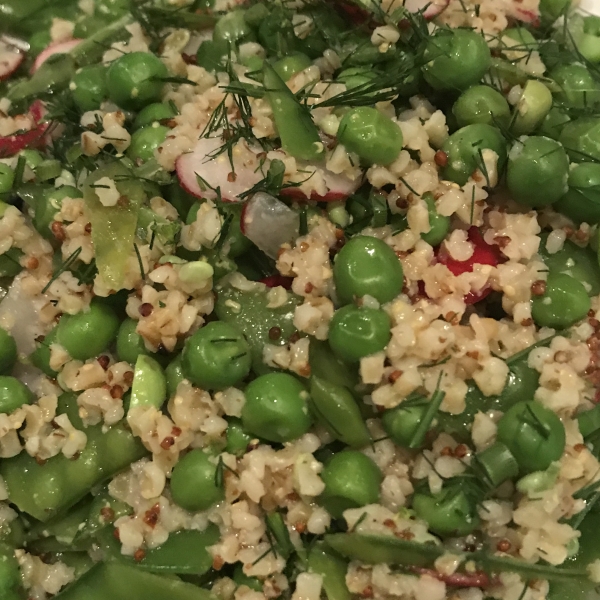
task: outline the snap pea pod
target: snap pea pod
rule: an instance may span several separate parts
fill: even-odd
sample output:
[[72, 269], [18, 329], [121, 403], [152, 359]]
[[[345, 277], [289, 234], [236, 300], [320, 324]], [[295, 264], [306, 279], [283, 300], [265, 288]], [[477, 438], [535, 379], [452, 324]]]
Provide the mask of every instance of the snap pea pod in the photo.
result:
[[18, 591], [20, 588], [21, 580], [18, 562], [15, 557], [13, 548], [4, 544], [0, 544], [0, 597], [10, 600], [20, 598]]
[[86, 505], [88, 510], [84, 526], [80, 527], [75, 538], [75, 543], [84, 540], [89, 540], [95, 537], [98, 532], [114, 521], [123, 516], [131, 514], [132, 508], [128, 505], [114, 498], [105, 490], [93, 498], [90, 504]]
[[357, 403], [350, 392], [345, 387], [333, 384], [326, 380], [312, 375], [310, 382], [310, 405], [317, 418], [332, 434], [337, 439], [354, 448], [361, 448], [371, 443], [371, 437], [364, 421]]
[[[392, 537], [354, 533], [325, 534], [325, 543], [343, 556], [369, 564], [377, 564], [381, 563], [414, 567], [429, 567], [446, 551], [442, 545], [420, 543]], [[580, 582], [588, 578], [586, 568], [579, 565], [575, 568], [556, 567], [544, 564], [532, 564], [516, 559], [498, 556], [481, 551], [467, 552], [462, 555], [464, 562], [472, 561], [486, 573], [511, 572], [520, 574], [529, 579], [547, 579], [552, 581], [573, 582]]]
[[308, 566], [309, 570], [322, 576], [323, 580], [323, 587], [328, 600], [351, 600], [351, 595], [345, 581], [345, 577], [347, 569], [347, 565], [346, 561], [332, 551], [324, 543], [320, 542], [311, 547], [308, 554]]
[[23, 35], [30, 35], [42, 29], [49, 28], [53, 18], [72, 18], [76, 10], [76, 0], [26, 0], [3, 0], [0, 4], [0, 30]]
[[32, 77], [17, 84], [9, 90], [7, 95], [14, 106], [21, 107], [26, 102], [42, 94], [55, 93], [66, 88], [77, 69], [98, 62], [101, 58], [107, 47], [116, 42], [127, 39], [130, 35], [125, 27], [135, 21], [132, 15], [126, 15], [102, 29], [81, 43], [68, 54], [58, 54], [46, 61], [36, 72]]
[[473, 420], [477, 412], [486, 412], [490, 410], [506, 411], [517, 402], [524, 400], [532, 399], [538, 385], [539, 373], [528, 366], [528, 356], [532, 349], [549, 345], [552, 338], [550, 337], [536, 343], [506, 360], [509, 372], [504, 389], [500, 395], [485, 397], [474, 382], [470, 381], [465, 401], [466, 406], [463, 412], [455, 415], [443, 412], [439, 412], [437, 416], [438, 423], [437, 428], [453, 436], [458, 440], [466, 442], [470, 440], [470, 432]]
[[122, 554], [120, 544], [114, 536], [114, 528], [106, 527], [100, 530], [96, 538], [104, 557], [104, 561], [114, 561], [124, 564], [129, 564], [145, 571], [161, 574], [201, 575], [209, 571], [212, 567], [213, 558], [208, 551], [207, 547], [217, 543], [220, 537], [219, 528], [211, 523], [205, 531], [189, 530], [181, 530], [170, 534], [166, 542], [155, 548], [146, 550], [144, 558], [138, 561], [133, 558]]
[[70, 459], [61, 454], [48, 459], [44, 464], [40, 464], [32, 457], [24, 452], [12, 458], [4, 459], [0, 464], [0, 474], [5, 481], [10, 501], [22, 511], [31, 515], [41, 521], [46, 521], [72, 506], [89, 492], [92, 487], [107, 479], [133, 462], [143, 457], [147, 452], [138, 439], [134, 437], [122, 422], [110, 428], [104, 433], [102, 425], [85, 428], [77, 414], [76, 396], [72, 394], [63, 394], [59, 400], [59, 411], [68, 414], [71, 422], [77, 429], [84, 430], [87, 436], [87, 443], [77, 459]]
[[284, 345], [292, 334], [296, 332], [293, 322], [295, 307], [302, 303], [301, 298], [289, 292], [285, 303], [275, 308], [268, 308], [269, 301], [266, 288], [259, 287], [251, 290], [240, 290], [224, 282], [216, 288], [217, 296], [215, 311], [218, 318], [235, 326], [242, 332], [250, 345], [252, 354], [254, 371], [258, 374], [264, 373], [270, 370], [263, 362], [263, 348], [265, 344]]
[[134, 371], [134, 377], [131, 392], [130, 409], [143, 406], [146, 407], [153, 406], [159, 410], [167, 398], [167, 383], [163, 370], [156, 360], [144, 354], [140, 354], [137, 359]]
[[214, 596], [208, 591], [175, 578], [169, 578], [146, 572], [136, 567], [113, 562], [98, 565], [92, 568], [77, 581], [55, 596], [55, 600], [105, 600], [109, 598], [113, 600], [168, 600], [214, 600]]
[[310, 342], [309, 358], [309, 362], [311, 369], [311, 374], [319, 378], [324, 379], [334, 385], [346, 387], [354, 394], [359, 395], [356, 389], [359, 384], [359, 378], [357, 370], [341, 360], [334, 355], [329, 345], [326, 341], [322, 341], [312, 338]]
[[[134, 250], [133, 246], [139, 208], [142, 204], [146, 195], [142, 184], [133, 178], [130, 170], [118, 161], [95, 170], [85, 182], [84, 191], [85, 206], [92, 226], [92, 237], [99, 274], [107, 285], [116, 290], [120, 289], [124, 276], [128, 258]], [[101, 203], [95, 187], [98, 181], [105, 178], [112, 180], [121, 196], [126, 198], [127, 202], [106, 207]]]
[[307, 107], [300, 103], [292, 92], [270, 64], [265, 62], [263, 66], [263, 79], [267, 97], [272, 109], [275, 122], [281, 141], [283, 149], [296, 158], [304, 160], [314, 160], [320, 158], [324, 152], [324, 147], [320, 139], [317, 127], [314, 123]]

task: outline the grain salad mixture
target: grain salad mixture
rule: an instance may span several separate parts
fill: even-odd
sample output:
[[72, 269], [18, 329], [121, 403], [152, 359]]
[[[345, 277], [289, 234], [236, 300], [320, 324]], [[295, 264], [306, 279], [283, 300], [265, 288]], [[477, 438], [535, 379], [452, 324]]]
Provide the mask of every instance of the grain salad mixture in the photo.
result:
[[0, 0], [0, 318], [0, 600], [61, 600], [593, 600], [600, 579], [600, 19], [559, 0]]

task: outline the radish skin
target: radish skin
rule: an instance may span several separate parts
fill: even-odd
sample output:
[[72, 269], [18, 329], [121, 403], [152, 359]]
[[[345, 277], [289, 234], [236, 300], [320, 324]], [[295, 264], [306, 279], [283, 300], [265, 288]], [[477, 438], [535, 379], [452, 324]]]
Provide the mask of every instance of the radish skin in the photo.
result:
[[50, 44], [38, 55], [31, 69], [32, 74], [36, 72], [51, 56], [58, 54], [67, 54], [82, 42], [84, 40], [78, 39], [74, 39], [66, 41]]

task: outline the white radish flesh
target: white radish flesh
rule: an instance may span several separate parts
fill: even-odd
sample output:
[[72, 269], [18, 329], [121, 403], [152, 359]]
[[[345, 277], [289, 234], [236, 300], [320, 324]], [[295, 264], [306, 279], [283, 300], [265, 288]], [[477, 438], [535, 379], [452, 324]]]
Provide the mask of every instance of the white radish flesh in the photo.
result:
[[287, 243], [293, 243], [299, 234], [299, 215], [280, 200], [266, 193], [260, 192], [252, 197], [245, 206], [241, 218], [241, 227], [243, 234], [268, 256], [275, 259], [282, 244]]
[[[180, 184], [189, 193], [200, 198], [216, 199], [217, 195], [215, 190], [219, 188], [223, 201], [238, 202], [242, 201], [239, 196], [250, 189], [264, 178], [258, 153], [247, 147], [243, 142], [233, 147], [233, 169], [227, 152], [217, 153], [223, 145], [223, 138], [219, 137], [201, 138], [192, 151], [179, 157], [176, 163], [176, 170]], [[209, 186], [202, 185], [201, 180], [205, 181]]]
[[0, 81], [8, 79], [19, 67], [22, 63], [26, 55], [21, 51], [14, 47], [9, 45], [2, 41], [0, 41]]

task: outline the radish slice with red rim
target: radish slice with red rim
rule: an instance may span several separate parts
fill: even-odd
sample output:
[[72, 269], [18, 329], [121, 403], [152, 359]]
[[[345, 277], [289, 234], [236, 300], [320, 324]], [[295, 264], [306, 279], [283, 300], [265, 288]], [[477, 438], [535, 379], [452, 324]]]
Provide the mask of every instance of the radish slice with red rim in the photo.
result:
[[24, 60], [26, 54], [17, 48], [6, 43], [0, 39], [0, 81], [6, 80], [12, 76], [20, 66]]
[[44, 104], [38, 100], [33, 103], [29, 109], [29, 113], [35, 123], [31, 130], [8, 136], [0, 137], [0, 158], [5, 158], [13, 156], [22, 150], [28, 148], [43, 148], [48, 142], [48, 135], [49, 123], [41, 122], [46, 112]]
[[[199, 198], [217, 199], [216, 189], [219, 188], [223, 200], [229, 202], [241, 202], [240, 195], [246, 192], [264, 178], [259, 157], [260, 151], [256, 151], [249, 147], [242, 140], [233, 148], [233, 169], [227, 152], [217, 153], [223, 144], [223, 138], [219, 137], [200, 138], [191, 152], [181, 155], [176, 161], [176, 171], [181, 186], [189, 193]], [[206, 182], [208, 186], [202, 185], [202, 180]]]
[[31, 70], [32, 75], [52, 56], [58, 54], [64, 54], [68, 53], [81, 43], [84, 40], [78, 39], [73, 39], [68, 41], [53, 43], [46, 47], [36, 58]]
[[299, 227], [300, 223], [299, 214], [288, 207], [285, 203], [271, 195], [260, 191], [252, 197], [246, 204], [242, 212], [240, 225], [243, 234], [268, 256], [275, 259], [282, 244], [291, 243], [299, 236]]

